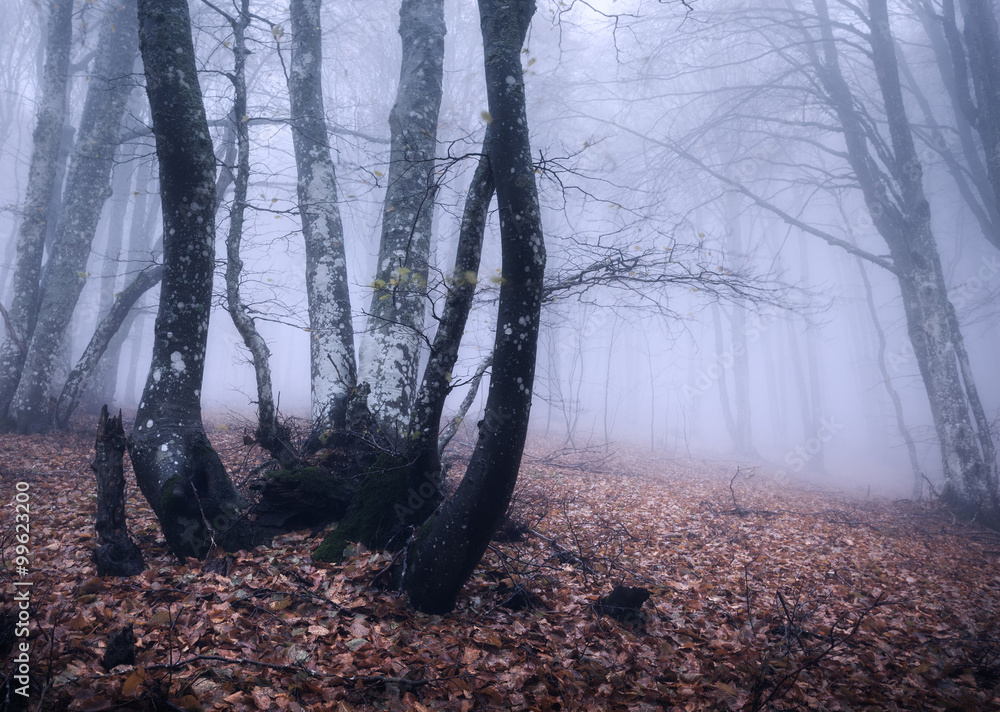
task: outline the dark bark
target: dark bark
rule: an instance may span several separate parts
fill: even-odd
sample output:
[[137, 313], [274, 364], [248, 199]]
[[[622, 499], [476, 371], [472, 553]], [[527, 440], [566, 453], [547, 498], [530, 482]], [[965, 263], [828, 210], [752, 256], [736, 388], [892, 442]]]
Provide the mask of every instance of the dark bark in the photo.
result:
[[358, 491], [358, 500], [338, 527], [323, 543], [313, 556], [320, 560], [339, 560], [346, 545], [354, 541], [361, 541], [370, 548], [383, 548], [398, 540], [399, 535], [424, 522], [441, 502], [443, 479], [438, 438], [442, 411], [451, 386], [451, 378], [475, 291], [488, 208], [494, 192], [494, 181], [488, 157], [484, 155], [477, 166], [466, 202], [454, 266], [442, 315], [417, 399], [412, 410], [409, 432], [401, 458], [382, 458], [365, 473]]
[[136, 660], [135, 653], [135, 637], [132, 624], [131, 623], [108, 636], [105, 652], [102, 658], [102, 667], [109, 672], [118, 665], [135, 665]]
[[139, 5], [140, 40], [158, 159], [164, 225], [162, 282], [150, 370], [128, 443], [138, 485], [160, 521], [168, 545], [175, 556], [203, 558], [216, 543], [228, 549], [248, 548], [253, 542], [253, 529], [242, 515], [247, 503], [229, 479], [224, 466], [206, 436], [201, 417], [200, 400], [212, 294], [216, 196], [214, 155], [198, 80], [187, 0], [140, 0]]
[[382, 431], [395, 441], [405, 436], [417, 387], [423, 335], [435, 186], [434, 170], [438, 119], [442, 97], [445, 25], [443, 0], [403, 0], [400, 10], [399, 32], [402, 39], [402, 59], [396, 100], [390, 115], [391, 146], [379, 252], [367, 326], [360, 345], [360, 378], [370, 384], [372, 410]]
[[87, 278], [87, 263], [103, 204], [110, 194], [109, 181], [126, 101], [135, 84], [131, 75], [137, 52], [138, 40], [134, 0], [115, 5], [107, 17], [101, 33], [100, 48], [89, 83], [77, 141], [72, 154], [55, 240], [42, 282], [42, 295], [37, 318], [17, 389], [11, 402], [9, 414], [14, 428], [21, 433], [45, 431], [51, 426], [48, 392], [56, 369], [56, 356], [64, 342], [65, 333]]
[[477, 443], [464, 478], [453, 496], [447, 500], [414, 542], [404, 584], [413, 605], [420, 611], [439, 614], [452, 610], [459, 592], [479, 561], [501, 522], [516, 482], [527, 430], [532, 394], [545, 262], [545, 250], [529, 140], [520, 52], [535, 6], [533, 0], [479, 0], [489, 111], [492, 118], [488, 151], [496, 187], [502, 242], [502, 282], [499, 298], [494, 365], [486, 407]]
[[412, 409], [407, 447], [411, 464], [410, 487], [416, 491], [428, 489], [426, 483], [438, 491], [442, 483], [439, 445], [440, 422], [445, 402], [451, 390], [452, 375], [472, 304], [477, 282], [488, 210], [494, 193], [494, 180], [487, 153], [488, 138], [482, 156], [473, 177], [466, 200], [454, 265], [442, 314], [417, 396]]
[[91, 466], [96, 475], [97, 487], [96, 547], [93, 554], [99, 576], [132, 576], [142, 572], [146, 567], [140, 550], [129, 536], [125, 512], [125, 483], [123, 467], [123, 460], [127, 442], [124, 431], [121, 413], [116, 417], [109, 418], [107, 407], [103, 406], [98, 424], [95, 448], [95, 459]]
[[23, 214], [17, 237], [17, 260], [12, 287], [12, 299], [0, 349], [0, 419], [5, 418], [19, 381], [38, 311], [41, 271], [47, 223], [55, 217], [48, 213], [49, 202], [57, 183], [59, 147], [67, 110], [67, 78], [71, 47], [73, 2], [69, 0], [50, 0], [46, 55], [43, 83], [33, 141], [32, 155]]
[[291, 0], [289, 7], [291, 31], [291, 57], [288, 87], [292, 119], [293, 140], [298, 178], [297, 189], [306, 256], [306, 288], [309, 308], [312, 412], [312, 432], [308, 449], [312, 450], [329, 441], [329, 435], [344, 431], [348, 404], [357, 380], [357, 372], [343, 226], [338, 206], [336, 173], [329, 146], [322, 88], [322, 32], [319, 0]]
[[116, 298], [111, 308], [98, 325], [90, 341], [71, 372], [58, 398], [54, 417], [57, 427], [64, 429], [68, 427], [71, 416], [79, 404], [91, 377], [94, 373], [109, 345], [120, 331], [136, 302], [162, 279], [163, 267], [158, 265], [141, 272]]
[[250, 487], [260, 494], [259, 502], [254, 508], [254, 520], [257, 526], [282, 532], [321, 527], [343, 518], [347, 512], [355, 495], [355, 489], [351, 480], [333, 471], [320, 467], [311, 466], [290, 470], [279, 470], [267, 473]]

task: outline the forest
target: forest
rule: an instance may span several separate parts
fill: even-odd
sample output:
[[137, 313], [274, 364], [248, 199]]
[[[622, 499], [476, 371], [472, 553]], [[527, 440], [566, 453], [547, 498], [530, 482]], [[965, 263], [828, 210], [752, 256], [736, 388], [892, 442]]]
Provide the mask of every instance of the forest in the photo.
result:
[[1000, 380], [991, 364], [1000, 346], [1000, 9], [993, 0], [476, 0], [407, 0], [369, 4], [294, 0], [6, 0], [0, 8], [8, 39], [0, 44], [0, 505], [0, 710], [1000, 710], [1000, 481]]

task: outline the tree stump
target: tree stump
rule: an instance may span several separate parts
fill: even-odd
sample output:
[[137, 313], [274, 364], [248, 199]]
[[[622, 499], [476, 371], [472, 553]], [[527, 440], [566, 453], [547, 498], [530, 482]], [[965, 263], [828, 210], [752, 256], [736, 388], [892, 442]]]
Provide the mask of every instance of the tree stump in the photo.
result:
[[106, 404], [102, 409], [98, 425], [95, 448], [95, 459], [91, 466], [96, 475], [98, 496], [96, 526], [97, 543], [93, 555], [99, 576], [133, 576], [143, 571], [145, 567], [141, 551], [128, 534], [125, 515], [125, 484], [123, 464], [126, 441], [121, 414], [110, 419]]
[[135, 652], [135, 638], [132, 624], [131, 623], [109, 635], [105, 652], [102, 661], [102, 665], [107, 672], [119, 665], [135, 665], [136, 661]]
[[607, 615], [625, 624], [633, 626], [643, 626], [646, 621], [645, 613], [640, 609], [647, 599], [652, 595], [646, 588], [619, 586], [615, 587], [612, 593], [598, 600], [594, 607], [596, 612], [600, 615]]

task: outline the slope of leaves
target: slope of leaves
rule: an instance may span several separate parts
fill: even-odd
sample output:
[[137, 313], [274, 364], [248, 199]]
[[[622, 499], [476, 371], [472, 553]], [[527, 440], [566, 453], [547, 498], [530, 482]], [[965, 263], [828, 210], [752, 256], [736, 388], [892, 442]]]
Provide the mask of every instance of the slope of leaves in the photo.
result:
[[[93, 436], [81, 435], [0, 437], [0, 524], [4, 589], [11, 590], [14, 482], [30, 481], [32, 500], [32, 698], [42, 709], [339, 710], [365, 709], [530, 710], [720, 709], [925, 710], [1000, 709], [1000, 541], [994, 533], [957, 522], [935, 504], [853, 498], [741, 471], [730, 465], [659, 460], [624, 454], [590, 466], [536, 452], [527, 457], [509, 521], [464, 592], [457, 611], [442, 617], [413, 613], [404, 599], [377, 586], [390, 557], [362, 550], [342, 567], [312, 563], [309, 554], [323, 533], [281, 536], [271, 547], [182, 566], [169, 556], [152, 513], [130, 483], [129, 525], [150, 567], [134, 579], [97, 579], [89, 556], [94, 543], [95, 483], [88, 466], [93, 454]], [[617, 584], [646, 587], [654, 595], [625, 623], [598, 614], [594, 604]], [[129, 623], [136, 634], [137, 665], [101, 668], [109, 634]], [[238, 434], [222, 426], [210, 434], [233, 469], [250, 467]]]

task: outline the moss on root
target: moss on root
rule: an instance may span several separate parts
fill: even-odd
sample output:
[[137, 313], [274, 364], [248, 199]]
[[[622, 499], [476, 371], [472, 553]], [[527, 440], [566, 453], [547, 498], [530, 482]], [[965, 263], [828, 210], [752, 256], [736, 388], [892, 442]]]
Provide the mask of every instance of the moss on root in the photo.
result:
[[409, 489], [408, 482], [408, 464], [404, 457], [382, 455], [362, 478], [350, 510], [345, 518], [335, 530], [329, 534], [313, 554], [313, 559], [318, 561], [339, 562], [343, 560], [343, 551], [348, 544], [360, 542], [372, 550], [391, 548], [394, 541], [403, 531], [407, 522], [399, 503], [407, 501]]

